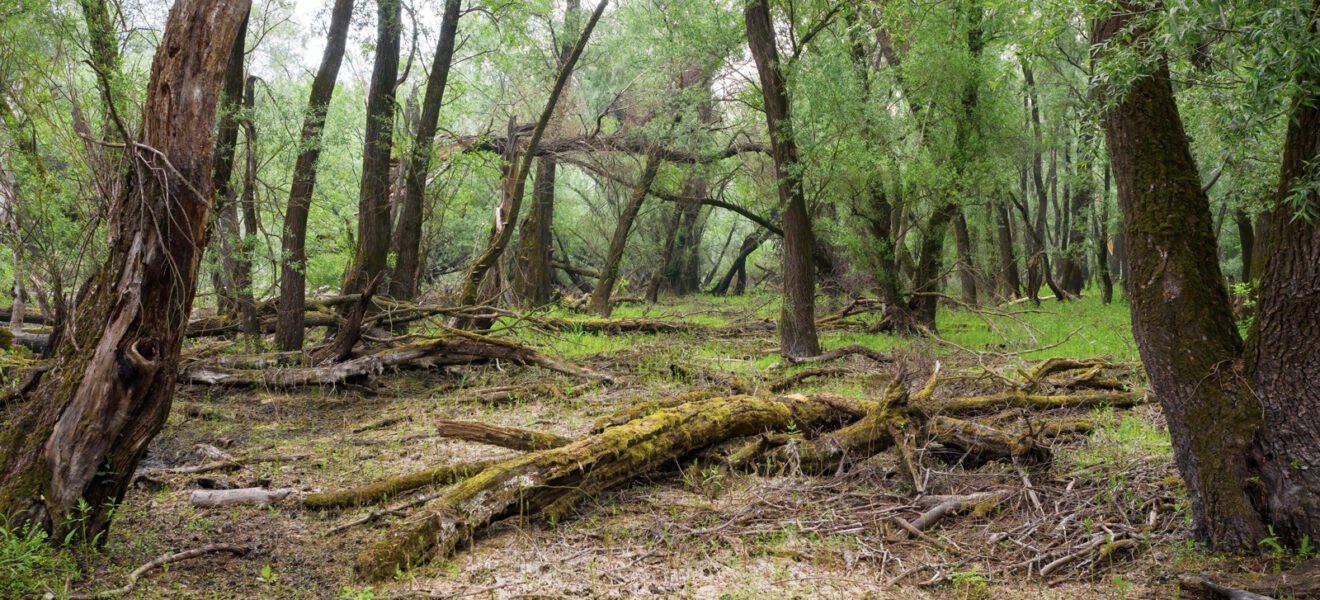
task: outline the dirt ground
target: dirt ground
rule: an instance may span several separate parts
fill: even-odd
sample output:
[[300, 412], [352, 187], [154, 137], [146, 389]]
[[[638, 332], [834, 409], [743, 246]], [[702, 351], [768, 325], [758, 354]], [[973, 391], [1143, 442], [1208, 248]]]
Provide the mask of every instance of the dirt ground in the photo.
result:
[[[296, 495], [273, 507], [195, 508], [187, 502], [191, 490], [218, 485], [288, 487], [304, 493], [348, 487], [436, 465], [513, 455], [513, 451], [437, 437], [432, 423], [438, 418], [468, 419], [577, 437], [586, 434], [594, 421], [623, 407], [707, 385], [698, 373], [730, 372], [751, 378], [773, 375], [762, 350], [774, 345], [769, 332], [717, 341], [690, 335], [641, 336], [581, 350], [578, 360], [623, 376], [623, 383], [568, 397], [532, 397], [493, 405], [474, 400], [474, 389], [553, 381], [568, 389], [581, 382], [535, 369], [497, 365], [383, 375], [365, 387], [285, 393], [250, 389], [181, 388], [169, 422], [154, 444], [122, 508], [105, 551], [80, 556], [81, 576], [71, 589], [85, 592], [120, 586], [127, 572], [159, 555], [218, 542], [237, 543], [253, 549], [243, 558], [215, 553], [146, 574], [130, 598], [630, 597], [727, 598], [1176, 598], [1178, 574], [1270, 567], [1225, 561], [1205, 555], [1189, 542], [1185, 504], [1156, 406], [1081, 412], [1100, 426], [1093, 434], [1054, 439], [1050, 464], [1020, 470], [1009, 463], [990, 463], [975, 468], [932, 455], [925, 460], [929, 494], [989, 489], [1013, 489], [1010, 499], [987, 514], [952, 517], [930, 530], [928, 539], [902, 539], [891, 523], [893, 517], [915, 518], [913, 481], [896, 473], [894, 458], [885, 454], [830, 477], [805, 477], [785, 467], [770, 473], [724, 475], [698, 462], [673, 464], [582, 506], [577, 517], [557, 524], [512, 518], [488, 530], [452, 559], [432, 561], [375, 587], [353, 577], [355, 554], [387, 533], [397, 516], [326, 534], [372, 508], [320, 512], [302, 509]], [[936, 396], [973, 393], [985, 366], [1004, 370], [1023, 361], [987, 362], [923, 346], [894, 352], [895, 362], [884, 365], [857, 355], [840, 362], [848, 374], [794, 388], [874, 397], [901, 361], [918, 388], [938, 357], [951, 379]], [[169, 473], [165, 469], [208, 462], [198, 444], [212, 445], [234, 456], [288, 459], [196, 474]], [[1042, 577], [1041, 568], [1106, 531], [1132, 541], [1083, 551]], [[394, 504], [435, 490], [425, 488], [396, 499]]]

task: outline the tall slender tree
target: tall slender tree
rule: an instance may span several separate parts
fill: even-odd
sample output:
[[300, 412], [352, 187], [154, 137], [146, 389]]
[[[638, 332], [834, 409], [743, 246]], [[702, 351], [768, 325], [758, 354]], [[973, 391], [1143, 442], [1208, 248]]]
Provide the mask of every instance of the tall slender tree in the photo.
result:
[[354, 0], [335, 0], [332, 10], [326, 46], [317, 72], [313, 81], [300, 135], [299, 152], [295, 163], [292, 184], [281, 233], [280, 291], [275, 345], [281, 350], [300, 350], [304, 337], [304, 311], [306, 276], [306, 248], [307, 226], [321, 148], [322, 131], [344, 53]]

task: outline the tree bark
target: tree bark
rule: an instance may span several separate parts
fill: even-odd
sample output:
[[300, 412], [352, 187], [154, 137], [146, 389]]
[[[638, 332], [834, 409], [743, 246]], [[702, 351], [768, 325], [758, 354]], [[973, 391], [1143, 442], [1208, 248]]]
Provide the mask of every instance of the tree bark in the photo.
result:
[[461, 13], [461, 0], [446, 0], [437, 46], [423, 101], [422, 108], [405, 172], [404, 196], [397, 226], [396, 268], [390, 283], [390, 295], [399, 300], [411, 300], [418, 294], [421, 265], [421, 241], [426, 184], [434, 154], [434, 138], [453, 57], [458, 23]]
[[[367, 302], [366, 289], [374, 289], [383, 282], [390, 244], [390, 160], [392, 148], [396, 90], [398, 81], [401, 29], [401, 0], [377, 0], [377, 22], [376, 51], [366, 108], [366, 120], [358, 210], [357, 248], [354, 260], [342, 287], [341, 294], [365, 293], [361, 303]], [[341, 327], [332, 346], [351, 348], [361, 333], [356, 327]], [[356, 307], [342, 307], [339, 314], [345, 317], [355, 311]]]
[[304, 338], [303, 310], [306, 280], [306, 231], [325, 121], [344, 53], [354, 0], [335, 0], [331, 14], [327, 43], [320, 65], [313, 81], [301, 131], [299, 145], [300, 150], [295, 163], [292, 183], [281, 234], [281, 246], [279, 318], [275, 340], [277, 348], [285, 351], [301, 349]]
[[[1135, 338], [1151, 383], [1168, 419], [1175, 457], [1189, 492], [1197, 536], [1216, 550], [1259, 550], [1259, 541], [1273, 534], [1289, 544], [1320, 533], [1320, 463], [1314, 438], [1320, 406], [1320, 360], [1315, 341], [1320, 334], [1320, 233], [1315, 224], [1296, 218], [1297, 203], [1320, 201], [1313, 190], [1294, 198], [1294, 184], [1305, 180], [1320, 148], [1320, 78], [1314, 70], [1303, 70], [1288, 130], [1260, 289], [1259, 313], [1245, 350], [1235, 325], [1217, 258], [1213, 218], [1179, 117], [1165, 60], [1156, 59], [1104, 113], [1104, 125], [1113, 163], [1133, 284], [1129, 290]], [[1140, 20], [1149, 7], [1124, 2], [1092, 27], [1093, 60], [1103, 60], [1121, 44], [1121, 51], [1146, 51], [1143, 38], [1153, 34]], [[1316, 34], [1314, 15], [1308, 35]]]
[[1242, 265], [1240, 272], [1240, 283], [1247, 284], [1252, 283], [1252, 265], [1254, 258], [1254, 247], [1256, 243], [1256, 238], [1251, 217], [1243, 209], [1234, 209], [1233, 216], [1240, 240]]
[[[214, 3], [204, 0], [178, 0], [171, 10], [153, 63], [143, 114], [141, 141], [125, 148], [132, 167], [120, 196], [113, 199], [107, 229], [110, 235], [108, 257], [77, 305], [54, 366], [33, 394], [43, 401], [28, 403], [0, 437], [0, 511], [11, 528], [27, 523], [46, 528], [57, 542], [67, 535], [104, 541], [113, 506], [120, 501], [148, 444], [163, 424], [171, 404], [182, 335], [192, 303], [214, 189], [212, 178], [213, 131], [219, 91], [235, 39], [248, 13], [249, 1]], [[76, 508], [85, 500], [87, 511]]]
[[617, 278], [619, 268], [630, 232], [660, 165], [660, 160], [656, 154], [648, 154], [642, 174], [617, 222], [605, 262], [601, 270], [601, 276], [592, 292], [589, 309], [593, 312], [608, 317], [612, 311], [611, 295]]
[[997, 246], [1001, 267], [1001, 289], [1005, 298], [1014, 299], [1021, 297], [1022, 291], [1022, 286], [1015, 253], [1013, 235], [1008, 212], [1003, 200], [994, 201], [993, 211], [996, 222]]
[[960, 210], [954, 220], [954, 231], [962, 300], [965, 304], [973, 306], [977, 304], [977, 280], [973, 263], [972, 241], [965, 214]]
[[811, 221], [803, 194], [797, 146], [792, 133], [791, 108], [783, 77], [767, 0], [750, 0], [744, 12], [750, 50], [755, 61], [761, 85], [781, 204], [784, 208], [780, 219], [783, 231], [783, 281], [784, 291], [779, 324], [780, 352], [789, 357], [813, 356], [821, 353], [816, 331], [814, 314], [815, 278], [812, 247], [814, 238]]
[[[481, 286], [487, 275], [498, 263], [513, 233], [512, 224], [519, 214], [527, 178], [540, 141], [554, 114], [560, 97], [570, 76], [609, 0], [601, 0], [593, 11], [584, 28], [560, 69], [550, 94], [522, 155], [510, 168], [510, 175], [504, 183], [503, 196], [508, 205], [487, 248], [478, 256], [463, 278], [463, 286], [459, 298], [459, 306], [472, 306], [479, 303]], [[457, 324], [465, 326], [474, 324], [461, 320]]]

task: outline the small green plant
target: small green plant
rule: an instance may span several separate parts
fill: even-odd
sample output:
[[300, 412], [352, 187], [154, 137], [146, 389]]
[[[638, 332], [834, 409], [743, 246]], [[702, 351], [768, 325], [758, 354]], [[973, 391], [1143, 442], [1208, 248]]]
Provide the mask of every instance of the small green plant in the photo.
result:
[[959, 600], [983, 600], [989, 598], [989, 579], [975, 566], [965, 571], [955, 571], [950, 576], [950, 581], [954, 589], [953, 597]]
[[373, 587], [366, 587], [359, 590], [355, 589], [350, 586], [346, 586], [341, 588], [337, 596], [338, 600], [375, 600], [376, 596]]
[[257, 577], [258, 581], [268, 585], [275, 583], [277, 578], [271, 566], [269, 564], [263, 565]]
[[65, 579], [76, 578], [77, 566], [69, 555], [55, 551], [49, 543], [45, 532], [38, 528], [25, 528], [14, 530], [0, 526], [0, 597], [9, 598], [39, 597], [42, 592], [61, 588]]
[[1133, 587], [1133, 583], [1127, 580], [1120, 574], [1116, 574], [1112, 576], [1111, 585], [1111, 589], [1115, 595], [1122, 597], [1127, 597]]

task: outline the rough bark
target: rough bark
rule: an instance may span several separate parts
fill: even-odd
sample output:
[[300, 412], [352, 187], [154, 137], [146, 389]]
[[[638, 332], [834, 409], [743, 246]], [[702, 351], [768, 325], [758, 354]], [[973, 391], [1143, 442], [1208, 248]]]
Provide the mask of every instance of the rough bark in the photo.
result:
[[1014, 299], [1021, 297], [1022, 291], [1021, 280], [1014, 248], [1013, 235], [1008, 212], [1003, 200], [995, 201], [992, 208], [996, 223], [997, 247], [1001, 268], [1001, 286], [1002, 294], [1005, 298]]
[[815, 275], [813, 261], [814, 234], [802, 187], [797, 145], [792, 133], [791, 108], [781, 67], [767, 0], [750, 0], [744, 12], [749, 45], [759, 76], [782, 210], [781, 226], [784, 231], [783, 246], [783, 295], [779, 325], [780, 350], [783, 355], [792, 357], [817, 355], [821, 351], [815, 328]]
[[279, 320], [275, 339], [278, 349], [288, 351], [301, 349], [304, 338], [303, 308], [306, 282], [306, 233], [312, 194], [316, 179], [316, 166], [320, 153], [323, 127], [344, 53], [354, 0], [335, 0], [332, 10], [326, 47], [312, 85], [299, 139], [299, 153], [295, 162], [290, 193], [281, 232], [281, 242]]
[[441, 21], [438, 41], [404, 177], [404, 195], [397, 226], [396, 266], [390, 284], [390, 295], [396, 299], [409, 300], [417, 296], [421, 267], [421, 242], [426, 184], [434, 154], [434, 138], [453, 57], [458, 23], [461, 12], [461, 0], [446, 0], [444, 11]]
[[655, 154], [649, 154], [646, 159], [642, 174], [635, 186], [622, 213], [620, 214], [597, 285], [592, 292], [589, 307], [591, 311], [608, 318], [612, 311], [611, 297], [629, 234], [660, 166], [660, 160]]
[[[44, 401], [28, 404], [0, 437], [0, 513], [11, 528], [26, 522], [49, 530], [53, 540], [63, 540], [67, 532], [89, 540], [108, 529], [111, 507], [122, 499], [135, 468], [167, 416], [171, 402], [182, 334], [193, 297], [213, 192], [212, 172], [213, 134], [219, 90], [233, 44], [248, 13], [249, 1], [214, 3], [203, 0], [178, 0], [171, 10], [153, 63], [144, 107], [141, 140], [124, 149], [132, 167], [120, 196], [112, 199], [107, 228], [110, 236], [108, 257], [78, 303], [58, 355], [57, 364], [33, 394]], [[89, 508], [85, 513], [75, 508], [82, 500]]]
[[956, 258], [959, 275], [961, 299], [966, 304], [972, 306], [977, 305], [977, 279], [974, 264], [971, 236], [965, 214], [960, 210], [953, 223], [955, 236]]
[[[1252, 550], [1273, 531], [1289, 542], [1304, 534], [1320, 535], [1320, 488], [1312, 469], [1320, 466], [1315, 459], [1317, 387], [1315, 340], [1320, 328], [1315, 308], [1320, 292], [1320, 240], [1314, 225], [1298, 220], [1286, 225], [1269, 257], [1270, 292], [1262, 288], [1261, 322], [1246, 360], [1218, 265], [1212, 215], [1177, 109], [1166, 62], [1159, 56], [1104, 113], [1105, 134], [1114, 171], [1131, 275], [1130, 295], [1133, 331], [1145, 369], [1169, 423], [1175, 458], [1187, 486], [1197, 537], [1219, 550]], [[1141, 4], [1123, 3], [1093, 25], [1094, 59], [1103, 59], [1116, 49], [1136, 52], [1150, 32], [1137, 17], [1151, 8]], [[1316, 154], [1315, 104], [1299, 102], [1289, 130], [1279, 190], [1289, 189], [1304, 160]], [[1303, 80], [1302, 90], [1316, 90], [1315, 84]]]
[[1242, 263], [1239, 282], [1246, 284], [1252, 282], [1252, 266], [1254, 258], [1254, 247], [1256, 243], [1256, 238], [1252, 220], [1244, 210], [1236, 209], [1233, 213], [1233, 217], [1238, 233], [1240, 242]]

